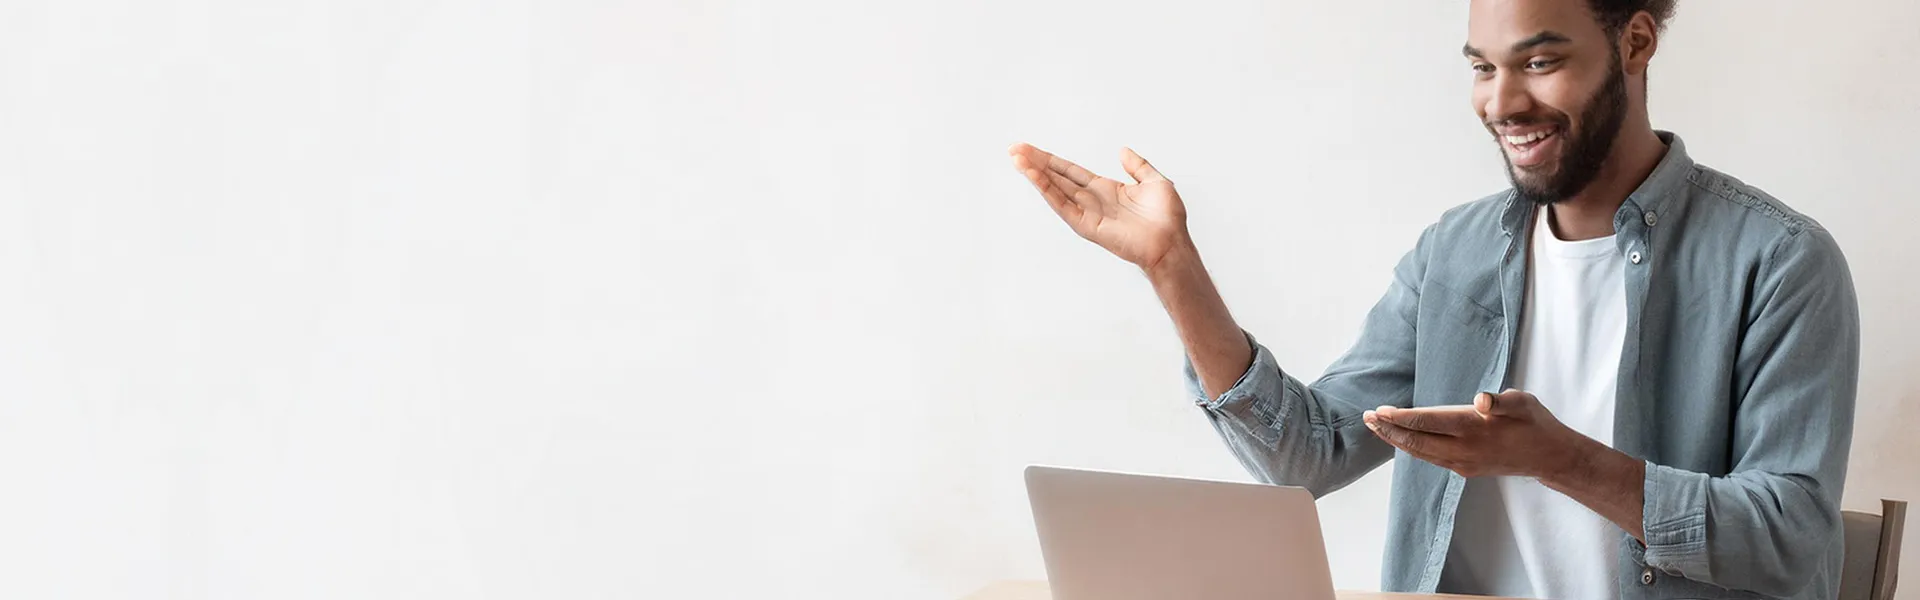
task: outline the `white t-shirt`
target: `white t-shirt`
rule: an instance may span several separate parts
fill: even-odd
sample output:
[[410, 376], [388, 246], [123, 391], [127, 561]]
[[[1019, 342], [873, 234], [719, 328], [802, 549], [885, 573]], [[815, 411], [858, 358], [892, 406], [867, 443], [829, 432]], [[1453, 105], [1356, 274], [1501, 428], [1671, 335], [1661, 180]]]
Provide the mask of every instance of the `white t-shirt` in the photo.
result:
[[[1618, 371], [1626, 328], [1624, 262], [1613, 237], [1568, 242], [1556, 238], [1548, 224], [1549, 209], [1542, 207], [1531, 234], [1528, 284], [1513, 368], [1512, 387], [1535, 394], [1560, 422], [1604, 444], [1612, 445]], [[1441, 580], [1441, 591], [1518, 597], [1580, 600], [1617, 597], [1616, 558], [1624, 532], [1596, 512], [1528, 477], [1479, 477], [1467, 480]]]

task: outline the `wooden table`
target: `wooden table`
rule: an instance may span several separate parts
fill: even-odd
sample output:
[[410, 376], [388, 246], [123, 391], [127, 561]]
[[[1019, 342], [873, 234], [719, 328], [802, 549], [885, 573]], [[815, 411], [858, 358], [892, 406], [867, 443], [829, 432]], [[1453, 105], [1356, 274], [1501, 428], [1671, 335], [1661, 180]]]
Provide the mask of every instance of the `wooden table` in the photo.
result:
[[[994, 583], [962, 600], [1050, 600], [1047, 583], [1039, 581], [1007, 581]], [[1352, 591], [1340, 591], [1336, 593], [1338, 600], [1501, 600], [1497, 598], [1481, 596], [1467, 596], [1447, 594], [1411, 594], [1380, 592]]]

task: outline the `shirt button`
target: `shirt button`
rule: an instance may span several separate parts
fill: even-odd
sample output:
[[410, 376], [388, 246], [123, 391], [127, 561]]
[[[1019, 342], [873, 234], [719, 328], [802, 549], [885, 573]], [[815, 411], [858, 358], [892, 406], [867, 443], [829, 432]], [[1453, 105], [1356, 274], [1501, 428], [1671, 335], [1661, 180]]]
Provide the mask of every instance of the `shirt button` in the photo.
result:
[[1634, 251], [1629, 254], [1628, 258], [1631, 263], [1636, 264], [1640, 264], [1642, 261], [1642, 255], [1638, 251]]
[[1657, 217], [1655, 212], [1649, 211], [1644, 214], [1644, 221], [1647, 226], [1651, 227], [1656, 225], [1657, 221]]
[[1643, 585], [1652, 585], [1655, 578], [1653, 570], [1649, 567], [1643, 569], [1640, 580]]

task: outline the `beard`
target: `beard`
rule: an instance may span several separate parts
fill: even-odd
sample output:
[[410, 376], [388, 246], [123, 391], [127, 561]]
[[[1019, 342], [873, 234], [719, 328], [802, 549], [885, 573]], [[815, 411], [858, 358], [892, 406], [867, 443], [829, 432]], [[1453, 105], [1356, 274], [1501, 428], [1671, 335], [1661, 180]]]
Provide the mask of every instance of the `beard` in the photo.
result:
[[1567, 138], [1565, 142], [1566, 151], [1551, 171], [1543, 174], [1523, 177], [1513, 166], [1511, 157], [1502, 149], [1501, 154], [1514, 189], [1521, 198], [1543, 205], [1568, 199], [1582, 191], [1596, 179], [1607, 160], [1625, 120], [1628, 102], [1625, 74], [1616, 52], [1610, 76], [1594, 94], [1581, 114], [1579, 130], [1573, 129], [1565, 113], [1558, 112], [1541, 118], [1523, 116], [1504, 121], [1509, 124], [1532, 124], [1543, 120], [1554, 122]]

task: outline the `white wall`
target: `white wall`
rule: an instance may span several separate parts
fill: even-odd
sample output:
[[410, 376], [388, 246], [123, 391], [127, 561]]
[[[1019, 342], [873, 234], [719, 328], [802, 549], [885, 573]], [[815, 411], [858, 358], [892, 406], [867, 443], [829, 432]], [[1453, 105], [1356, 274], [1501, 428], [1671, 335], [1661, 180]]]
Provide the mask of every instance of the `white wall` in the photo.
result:
[[[978, 2], [362, 1], [356, 2], [9, 2], [0, 4], [0, 596], [91, 598], [954, 598], [991, 580], [1042, 575], [1018, 471], [1031, 461], [1245, 480], [1178, 386], [1178, 344], [1138, 274], [1071, 235], [1008, 167], [1004, 147], [1025, 139], [1117, 176], [1116, 149], [1131, 144], [1179, 182], [1208, 260], [1244, 324], [1273, 342], [1282, 364], [1311, 377], [1347, 346], [1398, 256], [1441, 210], [1505, 186], [1495, 152], [1468, 109], [1464, 1]], [[1849, 508], [1871, 508], [1882, 495], [1919, 500], [1920, 416], [1919, 238], [1912, 175], [1920, 149], [1920, 4], [1906, 1], [1688, 0], [1655, 64], [1655, 123], [1683, 133], [1696, 157], [1766, 188], [1829, 225], [1851, 257], [1867, 329]], [[1339, 586], [1375, 587], [1388, 481], [1384, 470], [1321, 503]]]

